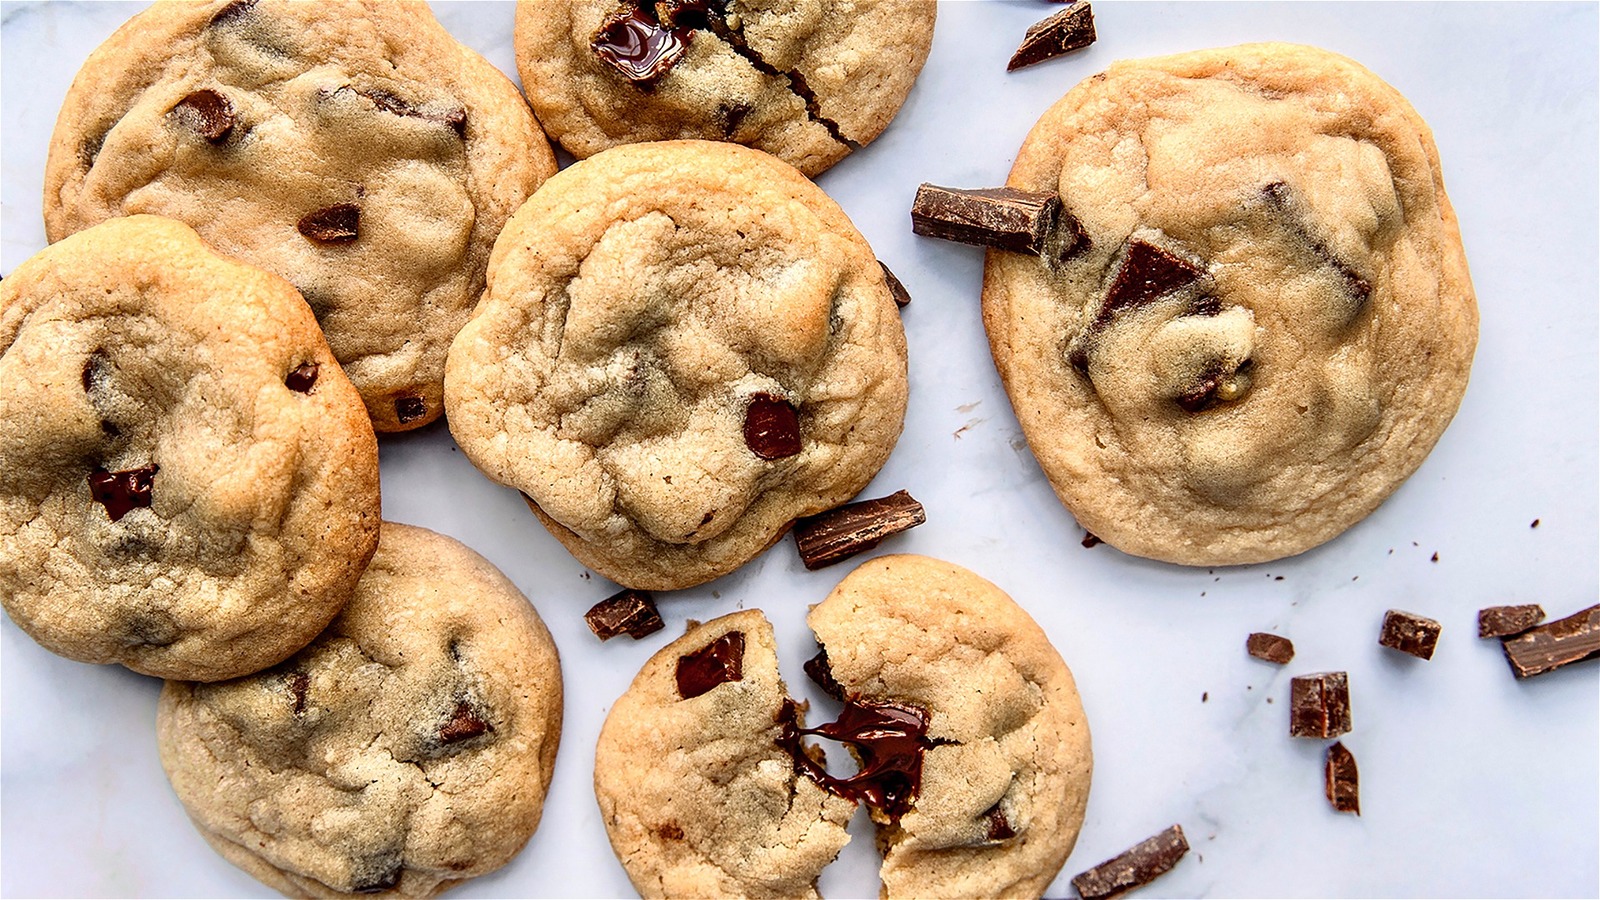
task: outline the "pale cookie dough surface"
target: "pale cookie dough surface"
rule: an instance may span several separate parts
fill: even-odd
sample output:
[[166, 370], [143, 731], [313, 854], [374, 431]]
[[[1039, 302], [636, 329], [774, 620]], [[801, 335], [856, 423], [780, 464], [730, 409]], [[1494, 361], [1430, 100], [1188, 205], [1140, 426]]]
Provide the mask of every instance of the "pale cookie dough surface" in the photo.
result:
[[[560, 172], [514, 216], [495, 248], [485, 298], [451, 349], [445, 383], [451, 431], [464, 453], [490, 478], [523, 491], [554, 535], [583, 563], [629, 588], [672, 589], [699, 584], [737, 568], [777, 540], [793, 519], [832, 508], [856, 495], [882, 466], [900, 433], [907, 399], [905, 341], [897, 310], [871, 249], [836, 205], [797, 171], [766, 154], [722, 142], [669, 142], [619, 147]], [[799, 452], [772, 459], [760, 457], [745, 440], [745, 417], [761, 402], [785, 403], [797, 412]]]
[[[878, 136], [900, 108], [930, 51], [936, 9], [930, 0], [524, 0], [518, 6], [516, 33], [517, 62], [525, 92], [541, 123], [567, 150], [581, 159], [622, 143], [689, 138], [732, 141], [772, 153], [813, 176]], [[635, 31], [681, 47], [682, 56], [654, 81], [643, 84], [631, 80], [594, 50], [595, 37], [611, 22], [632, 12]]]
[[452, 539], [420, 528], [384, 523], [381, 544], [352, 602], [314, 643], [278, 667], [244, 679], [207, 685], [168, 681], [159, 701], [158, 736], [162, 762], [179, 798], [206, 839], [224, 856], [268, 885], [290, 896], [332, 897], [356, 894], [423, 898], [504, 865], [524, 846], [538, 825], [562, 726], [562, 683], [557, 651], [538, 615], [517, 588], [487, 561]]
[[[1368, 514], [1418, 467], [1451, 419], [1465, 389], [1476, 339], [1476, 305], [1454, 213], [1444, 192], [1436, 148], [1427, 125], [1395, 90], [1352, 61], [1313, 47], [1261, 44], [1120, 63], [1083, 82], [1047, 112], [1025, 142], [1007, 182], [1012, 188], [1056, 192], [1087, 233], [1091, 246], [1051, 272], [1035, 258], [991, 251], [984, 283], [984, 318], [995, 360], [1030, 445], [1062, 501], [1089, 531], [1128, 553], [1192, 565], [1248, 563], [1289, 556], [1325, 542]], [[1199, 273], [1108, 303], [1130, 252], [1149, 258], [1152, 246]]]
[[239, 0], [228, 3], [161, 3], [133, 18], [91, 55], [73, 84], [56, 123], [45, 180], [45, 219], [52, 241], [119, 214], [154, 213], [186, 221], [219, 251], [270, 270], [294, 284], [310, 304], [380, 432], [417, 428], [441, 415], [443, 364], [449, 344], [481, 293], [487, 256], [504, 221], [556, 167], [550, 149], [514, 86], [489, 63], [451, 38], [422, 3], [329, 0], [313, 3]]
[[[778, 745], [781, 711], [788, 694], [778, 671], [772, 628], [758, 609], [727, 615], [694, 628], [652, 656], [605, 719], [595, 754], [595, 793], [611, 844], [636, 889], [645, 897], [817, 897], [816, 879], [849, 840], [845, 829], [855, 807], [797, 772], [792, 758]], [[684, 699], [676, 675], [680, 657], [700, 651], [735, 631], [743, 636], [739, 679], [724, 682], [699, 695]]]
[[13, 620], [42, 646], [86, 663], [118, 662], [144, 674], [199, 680], [231, 678], [274, 665], [307, 644], [346, 604], [377, 543], [380, 514], [376, 440], [357, 393], [341, 372], [306, 305], [287, 283], [264, 271], [217, 256], [189, 228], [171, 220], [142, 216], [110, 221], [51, 246], [16, 268], [0, 285], [0, 518], [0, 597]]

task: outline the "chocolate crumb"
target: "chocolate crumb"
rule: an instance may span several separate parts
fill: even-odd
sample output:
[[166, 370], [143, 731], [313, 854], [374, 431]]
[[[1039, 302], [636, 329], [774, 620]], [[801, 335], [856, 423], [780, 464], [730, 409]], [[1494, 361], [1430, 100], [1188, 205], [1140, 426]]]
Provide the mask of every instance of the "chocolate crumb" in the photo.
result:
[[1201, 702], [1204, 703], [1208, 701], [1208, 692], [1203, 692], [1202, 695]]
[[1432, 658], [1442, 626], [1438, 621], [1411, 613], [1392, 609], [1386, 612], [1379, 640], [1380, 645], [1426, 660]]
[[1531, 522], [1530, 527], [1536, 529], [1540, 523], [1540, 519], [1536, 518]]
[[1503, 646], [1508, 663], [1518, 679], [1540, 675], [1571, 664], [1600, 657], [1600, 605], [1595, 605], [1565, 618], [1537, 626], [1516, 637], [1505, 639]]
[[820, 569], [876, 547], [886, 538], [922, 524], [926, 521], [925, 509], [907, 492], [902, 490], [886, 497], [851, 503], [818, 515], [797, 520], [794, 527], [795, 543], [803, 564], [809, 570]]
[[625, 589], [591, 606], [584, 618], [591, 631], [603, 641], [625, 633], [636, 640], [663, 629], [664, 623], [650, 594], [646, 592], [630, 589]]
[[1341, 742], [1336, 742], [1328, 747], [1325, 758], [1325, 793], [1330, 803], [1336, 811], [1353, 813], [1359, 816], [1359, 793], [1357, 765], [1353, 755]]
[[1483, 638], [1502, 638], [1520, 634], [1537, 625], [1544, 620], [1546, 613], [1539, 604], [1526, 604], [1490, 607], [1480, 610], [1478, 614], [1478, 637]]
[[1087, 0], [1078, 1], [1028, 28], [1022, 42], [1008, 63], [1007, 71], [1011, 71], [1056, 57], [1092, 44], [1096, 40], [1092, 11]]
[[1290, 736], [1307, 737], [1323, 739], [1334, 738], [1350, 731], [1352, 727], [1347, 673], [1341, 671], [1320, 673], [1294, 677], [1291, 682]]
[[1071, 881], [1083, 900], [1103, 900], [1149, 883], [1172, 868], [1188, 851], [1189, 847], [1181, 827], [1177, 824], [1138, 844], [1121, 854], [1075, 876]]
[[308, 213], [299, 220], [297, 227], [301, 234], [315, 242], [327, 244], [345, 244], [356, 240], [359, 235], [360, 206], [346, 203], [331, 206]]
[[1432, 554], [1431, 561], [1435, 563], [1439, 562], [1439, 554], [1436, 552]]
[[1286, 664], [1294, 658], [1294, 648], [1292, 642], [1288, 639], [1274, 634], [1257, 632], [1247, 636], [1247, 651], [1250, 656], [1281, 665]]

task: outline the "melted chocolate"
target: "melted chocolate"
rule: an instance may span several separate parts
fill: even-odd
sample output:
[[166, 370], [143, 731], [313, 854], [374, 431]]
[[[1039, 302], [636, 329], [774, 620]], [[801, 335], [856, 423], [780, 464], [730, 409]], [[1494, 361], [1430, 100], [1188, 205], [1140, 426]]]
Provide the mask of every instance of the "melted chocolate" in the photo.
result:
[[672, 27], [659, 21], [652, 7], [641, 3], [626, 3], [606, 18], [591, 40], [591, 45], [597, 56], [629, 80], [642, 86], [649, 86], [667, 73], [683, 56], [694, 33], [693, 27]]
[[[785, 699], [780, 716], [781, 733], [777, 743], [793, 758], [796, 768], [832, 793], [874, 807], [896, 821], [908, 810], [920, 787], [924, 751], [938, 743], [926, 737], [928, 718], [924, 711], [908, 704], [865, 700], [857, 697], [849, 699], [838, 720], [810, 730], [798, 727], [795, 702]], [[807, 753], [799, 737], [812, 734], [852, 745], [861, 760], [859, 772], [844, 779], [833, 776]]]
[[833, 677], [825, 648], [819, 647], [818, 653], [804, 664], [803, 669], [807, 676], [826, 693], [835, 699], [843, 701], [845, 697], [844, 689]]
[[764, 393], [753, 395], [747, 408], [743, 429], [745, 441], [750, 450], [761, 458], [770, 460], [784, 458], [798, 454], [802, 447], [799, 431], [798, 415], [795, 407], [783, 398]]
[[989, 841], [1003, 841], [1016, 836], [1016, 832], [997, 803], [997, 804], [985, 813], [988, 824], [986, 836]]
[[440, 728], [439, 737], [440, 742], [446, 745], [470, 739], [494, 730], [492, 726], [480, 716], [469, 701], [463, 698], [459, 700], [451, 716]]
[[152, 464], [144, 467], [116, 472], [111, 472], [99, 467], [87, 477], [92, 498], [103, 505], [112, 521], [116, 522], [134, 508], [150, 508], [152, 500], [153, 480], [159, 468], [156, 464]]
[[745, 647], [745, 639], [742, 631], [729, 631], [699, 650], [679, 657], [676, 670], [676, 679], [680, 696], [685, 700], [703, 695], [723, 683], [742, 680], [742, 663]]
[[303, 363], [290, 372], [286, 378], [285, 384], [290, 390], [305, 394], [311, 393], [317, 379], [319, 368], [317, 363]]

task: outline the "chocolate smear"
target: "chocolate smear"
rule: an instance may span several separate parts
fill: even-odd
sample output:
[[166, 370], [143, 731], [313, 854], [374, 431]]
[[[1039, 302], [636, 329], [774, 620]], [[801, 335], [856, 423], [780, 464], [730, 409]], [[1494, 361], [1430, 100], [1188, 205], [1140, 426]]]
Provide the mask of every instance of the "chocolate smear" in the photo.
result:
[[676, 679], [680, 697], [690, 699], [703, 695], [723, 683], [742, 681], [742, 662], [745, 649], [745, 637], [741, 631], [729, 631], [699, 650], [679, 657], [676, 669]]
[[1478, 614], [1478, 637], [1483, 638], [1501, 638], [1520, 634], [1537, 625], [1544, 620], [1546, 614], [1540, 605], [1535, 604], [1490, 607], [1480, 610]]
[[440, 728], [438, 736], [441, 743], [446, 745], [467, 740], [494, 730], [492, 726], [480, 716], [469, 700], [460, 697], [450, 717]]
[[212, 89], [202, 89], [185, 96], [170, 112], [175, 118], [211, 144], [223, 144], [233, 129], [235, 122], [235, 113], [232, 104], [224, 94]]
[[911, 303], [911, 297], [903, 284], [886, 265], [880, 259], [879, 264], [884, 274], [886, 283], [897, 306], [902, 309]]
[[297, 226], [300, 233], [314, 242], [329, 244], [342, 244], [354, 241], [359, 235], [360, 206], [353, 204], [337, 204], [308, 213], [300, 219]]
[[1084, 900], [1102, 900], [1149, 883], [1172, 868], [1188, 852], [1189, 846], [1181, 827], [1177, 824], [1138, 844], [1114, 858], [1106, 861], [1074, 877], [1071, 882]]
[[1536, 627], [1516, 637], [1504, 640], [1503, 647], [1508, 662], [1517, 678], [1525, 678], [1540, 675], [1571, 664], [1600, 657], [1600, 605], [1595, 605], [1562, 619]]
[[98, 468], [87, 476], [92, 499], [104, 506], [111, 520], [116, 522], [133, 509], [150, 507], [152, 502], [153, 480], [159, 469], [158, 465], [153, 464], [138, 468], [114, 472]]
[[918, 235], [1038, 256], [1053, 266], [1084, 252], [1089, 246], [1088, 235], [1074, 217], [1065, 210], [1058, 195], [1051, 192], [1030, 192], [1008, 187], [969, 190], [942, 187], [925, 183], [919, 187], [911, 209], [912, 231]]
[[352, 866], [350, 893], [378, 893], [388, 891], [398, 886], [404, 872], [403, 855], [400, 850], [392, 850], [361, 860], [356, 860]]
[[1325, 758], [1325, 793], [1330, 803], [1336, 811], [1353, 813], [1359, 816], [1359, 787], [1357, 766], [1353, 754], [1340, 742], [1336, 742], [1328, 747]]
[[1438, 621], [1407, 612], [1391, 609], [1385, 613], [1378, 644], [1425, 660], [1432, 659], [1442, 627]]
[[[848, 700], [837, 721], [810, 730], [798, 727], [795, 702], [785, 699], [780, 716], [781, 733], [777, 743], [787, 751], [800, 771], [830, 792], [857, 802], [864, 802], [896, 821], [908, 811], [920, 788], [924, 752], [938, 743], [926, 737], [928, 718], [924, 710], [909, 704], [853, 698]], [[815, 735], [851, 745], [860, 760], [860, 771], [846, 778], [835, 777], [807, 753], [800, 739], [801, 735]]]
[[753, 396], [747, 406], [743, 428], [744, 439], [748, 448], [759, 457], [769, 460], [781, 459], [800, 453], [802, 448], [797, 410], [786, 399], [761, 392]]
[[809, 570], [820, 569], [878, 546], [885, 538], [924, 523], [926, 518], [925, 509], [905, 491], [901, 490], [886, 497], [847, 504], [825, 513], [797, 520], [794, 527], [795, 543], [803, 564]]
[[594, 605], [583, 617], [593, 633], [603, 641], [626, 633], [636, 641], [665, 627], [650, 593], [631, 589], [624, 589]]
[[1294, 648], [1291, 640], [1273, 634], [1256, 632], [1247, 637], [1247, 651], [1250, 656], [1280, 665], [1286, 664], [1291, 661], [1294, 655]]
[[308, 362], [299, 365], [286, 376], [285, 384], [290, 390], [304, 394], [312, 393], [316, 382], [319, 370], [319, 364]]
[[1067, 7], [1028, 28], [1022, 42], [1008, 64], [1008, 71], [1035, 64], [1090, 45], [1096, 38], [1091, 7], [1087, 0], [1078, 0]]
[[1290, 718], [1290, 736], [1307, 737], [1323, 739], [1336, 738], [1352, 729], [1347, 672], [1322, 672], [1291, 679]]

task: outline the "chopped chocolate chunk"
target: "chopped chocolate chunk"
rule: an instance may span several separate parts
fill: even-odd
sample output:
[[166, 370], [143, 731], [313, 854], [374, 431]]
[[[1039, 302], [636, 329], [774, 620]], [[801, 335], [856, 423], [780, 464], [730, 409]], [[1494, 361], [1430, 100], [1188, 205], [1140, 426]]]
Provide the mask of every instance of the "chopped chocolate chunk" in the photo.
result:
[[353, 204], [338, 204], [308, 213], [300, 219], [297, 226], [300, 233], [311, 240], [321, 243], [340, 244], [352, 242], [359, 236], [360, 206]]
[[1196, 282], [1205, 275], [1204, 269], [1168, 251], [1142, 240], [1133, 240], [1128, 242], [1122, 264], [1097, 315], [1097, 324], [1105, 325], [1118, 313], [1152, 303], [1162, 297]]
[[301, 364], [291, 371], [286, 378], [285, 384], [290, 390], [305, 394], [312, 394], [319, 370], [319, 364], [309, 362]]
[[470, 739], [494, 730], [492, 725], [483, 719], [466, 698], [460, 698], [451, 716], [440, 728], [438, 737], [441, 743], [446, 745]]
[[902, 489], [886, 497], [847, 504], [831, 511], [797, 521], [794, 528], [796, 547], [807, 570], [820, 569], [875, 547], [885, 538], [924, 523], [926, 519], [925, 508]]
[[627, 634], [636, 640], [661, 630], [664, 624], [650, 594], [646, 592], [630, 589], [625, 589], [594, 605], [585, 615], [585, 619], [592, 632], [604, 641], [622, 634]]
[[597, 57], [630, 81], [648, 87], [667, 73], [683, 56], [694, 33], [690, 28], [664, 26], [656, 17], [653, 4], [626, 2], [605, 19], [591, 39], [591, 46]]
[[1096, 38], [1091, 7], [1087, 0], [1078, 0], [1069, 6], [1028, 28], [1022, 42], [1006, 67], [1009, 72], [1091, 45]]
[[986, 839], [990, 841], [1005, 841], [1017, 835], [998, 803], [984, 814], [987, 821]]
[[423, 398], [414, 396], [402, 396], [395, 399], [394, 404], [397, 419], [402, 425], [426, 416], [426, 404]]
[[1082, 226], [1063, 206], [1057, 194], [1048, 192], [1029, 192], [1007, 187], [971, 190], [947, 188], [925, 183], [918, 188], [911, 211], [912, 229], [915, 234], [980, 246], [990, 247], [1038, 256], [1054, 266], [1088, 249], [1089, 240]]
[[1322, 672], [1291, 679], [1290, 736], [1324, 739], [1334, 738], [1350, 731], [1352, 727], [1347, 672]]
[[886, 283], [897, 306], [904, 309], [911, 301], [911, 297], [901, 281], [896, 277], [886, 264], [880, 260], [879, 264], [884, 274]]
[[1072, 883], [1084, 900], [1102, 900], [1146, 884], [1170, 870], [1187, 852], [1189, 847], [1181, 827], [1177, 824], [1138, 844], [1116, 857], [1106, 861], [1074, 877]]
[[745, 647], [745, 639], [742, 631], [729, 631], [701, 649], [680, 657], [676, 669], [676, 681], [682, 699], [691, 699], [702, 695], [724, 683], [742, 680], [742, 663]]
[[833, 677], [825, 648], [819, 647], [818, 653], [804, 664], [803, 669], [809, 678], [815, 683], [827, 694], [835, 699], [843, 701], [845, 697], [844, 689]]
[[[924, 752], [939, 743], [926, 737], [928, 718], [926, 712], [909, 704], [853, 698], [848, 700], [837, 721], [812, 729], [799, 728], [794, 701], [785, 699], [780, 717], [781, 731], [778, 744], [790, 753], [797, 769], [834, 794], [871, 805], [896, 821], [908, 811], [920, 788]], [[853, 775], [843, 779], [830, 775], [823, 766], [807, 753], [800, 739], [801, 735], [814, 735], [850, 744], [860, 761], [860, 770]]]
[[1325, 793], [1330, 803], [1336, 811], [1353, 813], [1359, 816], [1359, 801], [1358, 770], [1353, 754], [1340, 742], [1336, 742], [1328, 747], [1325, 758]]
[[258, 0], [234, 0], [212, 16], [208, 23], [208, 27], [228, 26], [244, 18], [254, 10]]
[[217, 144], [224, 143], [235, 125], [235, 114], [232, 104], [225, 95], [213, 89], [202, 89], [185, 96], [171, 111], [175, 118], [210, 143]]
[[1386, 612], [1379, 640], [1380, 645], [1406, 653], [1424, 660], [1432, 658], [1442, 626], [1438, 621], [1407, 612], [1391, 609]]
[[285, 677], [285, 683], [292, 700], [292, 710], [294, 715], [298, 716], [303, 713], [306, 705], [310, 683], [310, 679], [306, 674], [298, 672], [290, 672]]
[[752, 397], [747, 408], [743, 428], [745, 442], [751, 451], [761, 458], [771, 460], [785, 458], [800, 453], [802, 448], [797, 411], [786, 399], [761, 392]]
[[1518, 679], [1540, 675], [1570, 664], [1600, 657], [1600, 605], [1595, 605], [1565, 618], [1538, 626], [1518, 636], [1505, 640], [1503, 646], [1508, 663]]
[[1537, 625], [1544, 620], [1546, 614], [1541, 605], [1535, 604], [1490, 607], [1480, 610], [1478, 614], [1478, 634], [1480, 638], [1507, 637], [1520, 634]]
[[1371, 294], [1371, 284], [1350, 266], [1339, 259], [1327, 245], [1314, 235], [1312, 226], [1302, 208], [1295, 191], [1283, 182], [1272, 182], [1262, 189], [1263, 196], [1279, 212], [1287, 226], [1319, 260], [1333, 269], [1341, 279], [1346, 293], [1354, 302], [1357, 311], [1364, 306]]
[[1080, 544], [1085, 548], [1092, 548], [1103, 543], [1102, 539], [1090, 532], [1086, 530], [1083, 538]]
[[1247, 651], [1250, 656], [1281, 665], [1286, 664], [1292, 660], [1294, 655], [1294, 648], [1291, 640], [1273, 634], [1257, 632], [1249, 635], [1247, 639]]
[[115, 472], [99, 468], [87, 476], [92, 499], [104, 506], [111, 520], [116, 522], [133, 509], [150, 507], [152, 502], [153, 480], [159, 469], [158, 465], [153, 464], [138, 468]]

